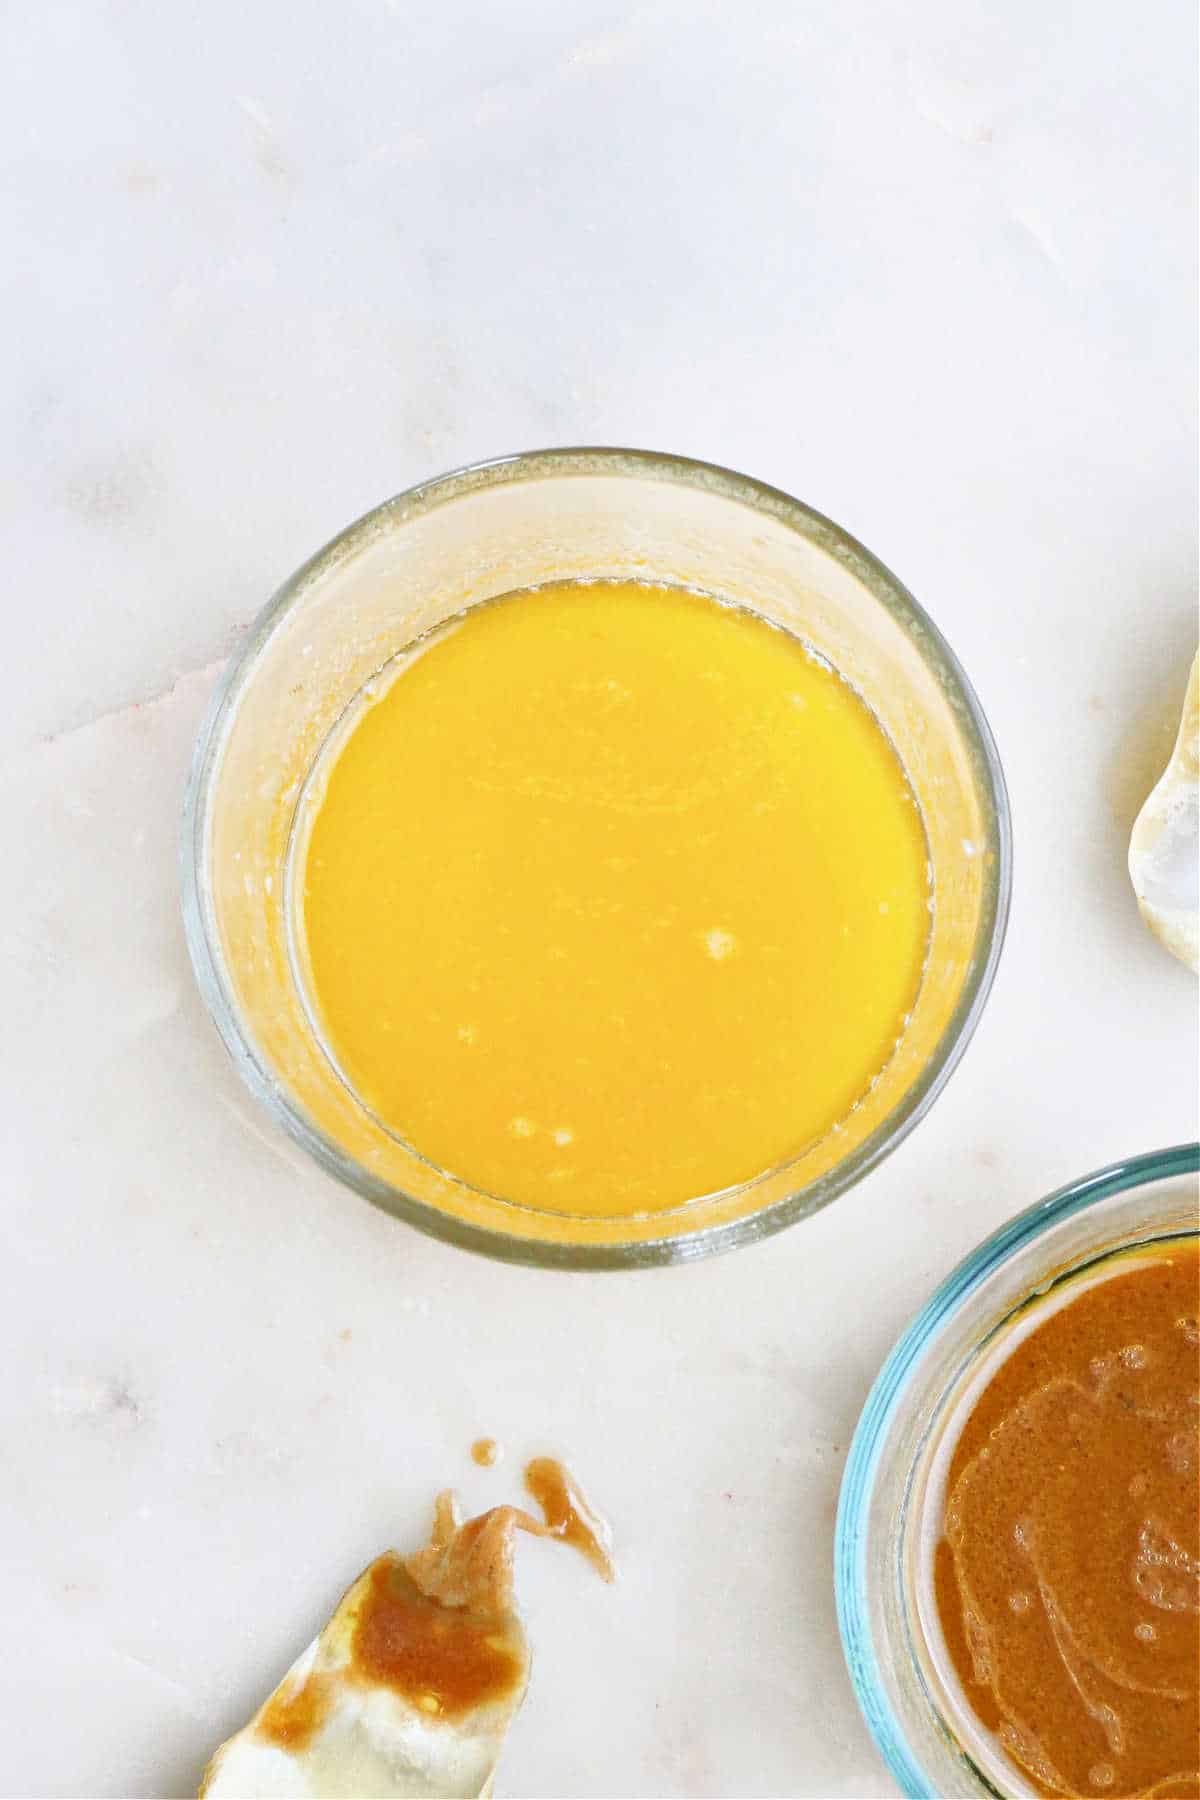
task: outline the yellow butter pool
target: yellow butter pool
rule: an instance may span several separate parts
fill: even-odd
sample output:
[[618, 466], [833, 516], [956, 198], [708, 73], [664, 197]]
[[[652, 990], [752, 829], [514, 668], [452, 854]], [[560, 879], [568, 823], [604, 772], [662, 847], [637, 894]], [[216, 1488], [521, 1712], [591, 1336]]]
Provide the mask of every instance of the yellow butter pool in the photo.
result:
[[838, 1127], [889, 1059], [916, 997], [930, 929], [927, 851], [920, 815], [892, 746], [853, 689], [795, 638], [749, 613], [682, 589], [610, 581], [564, 583], [511, 595], [474, 608], [385, 672], [351, 711], [316, 769], [298, 877], [302, 960], [319, 1030], [344, 1077], [379, 1119], [432, 1163], [499, 1197], [558, 1213], [605, 1217], [660, 1211], [753, 1178]]

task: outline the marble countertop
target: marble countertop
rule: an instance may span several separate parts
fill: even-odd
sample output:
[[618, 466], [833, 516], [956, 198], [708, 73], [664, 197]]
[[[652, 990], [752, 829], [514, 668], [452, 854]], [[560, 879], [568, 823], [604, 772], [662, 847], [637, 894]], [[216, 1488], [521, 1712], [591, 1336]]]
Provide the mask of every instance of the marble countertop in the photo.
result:
[[[8, 574], [0, 731], [6, 878], [0, 889], [4, 1161], [0, 1552], [11, 1651], [0, 1697], [0, 1789], [10, 1795], [182, 1795], [375, 1552], [419, 1540], [436, 1488], [458, 1482], [469, 1505], [515, 1495], [526, 1450], [564, 1454], [613, 1523], [622, 1578], [613, 1591], [548, 1545], [521, 1548], [536, 1675], [501, 1768], [501, 1792], [531, 1796], [884, 1795], [892, 1790], [855, 1707], [837, 1643], [829, 1564], [837, 1486], [855, 1418], [886, 1348], [936, 1280], [991, 1227], [1047, 1190], [1110, 1159], [1196, 1134], [1196, 985], [1142, 930], [1123, 868], [1129, 823], [1167, 753], [1195, 642], [1191, 9], [949, 0], [645, 0], [365, 0], [184, 7], [63, 0], [9, 9], [2, 25], [5, 242], [1, 488]], [[184, 765], [216, 669], [267, 594], [315, 545], [386, 494], [455, 463], [547, 442], [628, 442], [713, 458], [790, 489], [862, 536], [921, 598], [962, 656], [993, 722], [1012, 788], [1017, 875], [1009, 945], [978, 1037], [934, 1113], [888, 1163], [823, 1215], [764, 1245], [696, 1268], [575, 1278], [489, 1265], [401, 1229], [309, 1167], [244, 1096], [202, 1009], [181, 943], [175, 850]], [[473, 1469], [467, 1447], [483, 1431], [508, 1447], [497, 1471]]]

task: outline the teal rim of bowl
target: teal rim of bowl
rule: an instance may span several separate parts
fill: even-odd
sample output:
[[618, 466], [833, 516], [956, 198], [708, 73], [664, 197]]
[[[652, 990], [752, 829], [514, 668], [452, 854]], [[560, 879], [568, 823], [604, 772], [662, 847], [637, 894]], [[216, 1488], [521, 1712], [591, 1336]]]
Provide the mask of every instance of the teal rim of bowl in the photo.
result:
[[939, 1286], [897, 1341], [875, 1381], [855, 1430], [841, 1487], [835, 1531], [834, 1570], [836, 1610], [845, 1658], [858, 1704], [884, 1761], [907, 1800], [939, 1800], [884, 1690], [871, 1627], [867, 1575], [867, 1520], [882, 1451], [892, 1422], [907, 1397], [908, 1379], [936, 1332], [974, 1290], [1014, 1253], [1058, 1223], [1109, 1197], [1159, 1181], [1200, 1172], [1200, 1143], [1188, 1143], [1114, 1162], [1043, 1198], [1008, 1221], [971, 1252]]

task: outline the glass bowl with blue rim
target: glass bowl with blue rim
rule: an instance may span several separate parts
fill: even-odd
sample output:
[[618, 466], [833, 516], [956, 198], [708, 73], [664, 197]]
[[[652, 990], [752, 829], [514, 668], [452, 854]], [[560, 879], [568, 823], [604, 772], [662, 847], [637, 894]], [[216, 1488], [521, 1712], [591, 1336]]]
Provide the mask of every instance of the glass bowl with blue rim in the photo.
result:
[[1193, 1143], [1143, 1154], [1108, 1166], [1040, 1200], [993, 1233], [943, 1282], [900, 1338], [874, 1383], [854, 1436], [841, 1489], [835, 1541], [835, 1583], [839, 1626], [855, 1694], [884, 1761], [902, 1794], [913, 1797], [1019, 1796], [1036, 1792], [972, 1713], [941, 1644], [933, 1592], [932, 1563], [940, 1533], [938, 1471], [968, 1410], [962, 1402], [1018, 1316], [1117, 1254], [1197, 1235], [1200, 1145]]

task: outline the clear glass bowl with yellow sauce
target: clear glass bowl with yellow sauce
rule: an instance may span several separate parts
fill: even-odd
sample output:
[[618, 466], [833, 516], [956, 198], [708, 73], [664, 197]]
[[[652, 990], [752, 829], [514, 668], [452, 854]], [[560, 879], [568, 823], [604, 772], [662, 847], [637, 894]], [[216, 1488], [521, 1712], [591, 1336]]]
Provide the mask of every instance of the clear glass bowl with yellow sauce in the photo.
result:
[[[184, 924], [200, 987], [241, 1075], [273, 1116], [327, 1171], [395, 1216], [459, 1245], [501, 1258], [557, 1267], [624, 1267], [679, 1261], [755, 1240], [823, 1207], [887, 1155], [936, 1099], [968, 1042], [990, 989], [1004, 934], [1010, 883], [1010, 827], [1002, 774], [987, 722], [961, 669], [934, 625], [891, 573], [842, 529], [785, 494], [722, 468], [642, 451], [586, 449], [537, 452], [467, 468], [400, 495], [348, 528], [291, 578], [263, 612], [220, 684], [198, 742], [184, 809]], [[886, 738], [918, 809], [928, 855], [929, 933], [918, 988], [894, 1048], [844, 1115], [753, 1172], [711, 1192], [591, 1206], [560, 1202], [546, 1182], [515, 1199], [455, 1169], [453, 1120], [430, 1155], [363, 1098], [321, 1025], [295, 923], [309, 884], [295, 871], [312, 789], [326, 792], [323, 757], [373, 698], [376, 677], [400, 667], [412, 646], [435, 646], [492, 601], [572, 583], [588, 587], [593, 616], [602, 585], [688, 592], [780, 627], [850, 688]], [[544, 1139], [547, 1160], [572, 1143], [571, 1121], [531, 1119], [513, 1105], [514, 1152]], [[715, 916], [698, 937], [710, 979], [735, 942]], [[627, 1131], [620, 1161], [628, 1191], [636, 1195], [637, 1132]], [[470, 1046], [474, 1027], [454, 1015], [457, 1039]], [[480, 636], [461, 629], [464, 652]]]
[[1200, 1226], [1197, 1179], [1200, 1145], [1187, 1143], [1106, 1167], [1037, 1203], [995, 1232], [946, 1279], [901, 1337], [873, 1385], [853, 1440], [842, 1485], [836, 1531], [835, 1588], [844, 1650], [858, 1701], [884, 1760], [902, 1793], [911, 1797], [1018, 1796], [1035, 1792], [978, 1721], [953, 1676], [934, 1601], [933, 1560], [942, 1525], [939, 1483], [958, 1430], [1028, 1316], [1047, 1298], [1066, 1297], [1115, 1255], [1194, 1238]]

